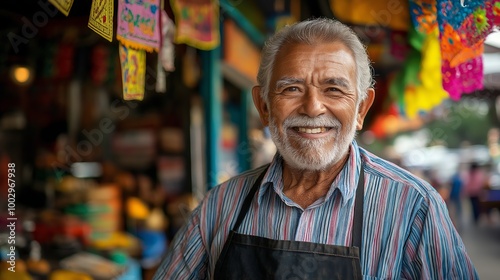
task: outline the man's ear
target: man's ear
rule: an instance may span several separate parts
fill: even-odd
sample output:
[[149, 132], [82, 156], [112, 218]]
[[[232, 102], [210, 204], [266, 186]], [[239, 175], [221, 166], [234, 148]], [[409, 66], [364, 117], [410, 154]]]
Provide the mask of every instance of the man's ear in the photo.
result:
[[363, 100], [360, 103], [358, 107], [357, 118], [356, 130], [361, 130], [363, 127], [364, 120], [369, 110], [373, 103], [375, 96], [375, 92], [373, 88], [369, 88], [367, 91], [367, 97]]
[[262, 98], [260, 93], [261, 89], [261, 86], [254, 86], [252, 89], [252, 95], [254, 104], [259, 114], [263, 126], [268, 126], [269, 122], [269, 110], [266, 101]]

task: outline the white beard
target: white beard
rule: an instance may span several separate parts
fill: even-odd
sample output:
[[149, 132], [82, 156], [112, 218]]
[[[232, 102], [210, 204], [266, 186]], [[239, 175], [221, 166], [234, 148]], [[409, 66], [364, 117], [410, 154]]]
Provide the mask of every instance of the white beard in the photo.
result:
[[[344, 158], [350, 146], [356, 135], [355, 118], [349, 125], [347, 134], [338, 133], [342, 127], [341, 123], [334, 117], [321, 116], [316, 118], [311, 118], [303, 116], [297, 116], [289, 117], [284, 121], [283, 126], [284, 131], [280, 132], [271, 114], [269, 120], [269, 127], [272, 139], [285, 162], [294, 168], [302, 170], [323, 171]], [[334, 133], [327, 137], [320, 139], [307, 139], [288, 134], [288, 128], [293, 127], [301, 127], [299, 126], [322, 127], [332, 127]], [[333, 147], [327, 147], [327, 142], [335, 141]], [[290, 141], [293, 140], [294, 144], [300, 147], [294, 147]]]

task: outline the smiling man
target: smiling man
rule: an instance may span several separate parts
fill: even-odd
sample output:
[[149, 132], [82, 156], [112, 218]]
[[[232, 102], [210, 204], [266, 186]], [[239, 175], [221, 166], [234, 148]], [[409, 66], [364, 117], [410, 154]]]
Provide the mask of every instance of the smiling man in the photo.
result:
[[356, 131], [362, 129], [364, 119], [375, 97], [369, 61], [364, 47], [350, 28], [334, 20], [328, 19], [313, 19], [284, 28], [268, 40], [262, 51], [262, 59], [257, 79], [259, 84], [252, 89], [253, 99], [263, 125], [268, 126], [278, 151], [271, 163], [228, 180], [210, 191], [172, 242], [168, 254], [155, 275], [156, 279], [478, 279], [477, 274], [449, 217], [444, 203], [439, 194], [425, 181], [359, 147], [355, 140]]

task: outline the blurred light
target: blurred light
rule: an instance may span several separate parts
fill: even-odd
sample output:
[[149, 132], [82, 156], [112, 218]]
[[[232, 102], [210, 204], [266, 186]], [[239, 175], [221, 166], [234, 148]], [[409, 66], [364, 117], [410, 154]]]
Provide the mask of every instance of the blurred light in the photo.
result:
[[500, 33], [498, 30], [494, 30], [494, 32], [490, 33], [486, 38], [484, 43], [497, 48], [500, 48]]
[[101, 176], [102, 174], [102, 167], [101, 163], [95, 162], [76, 162], [78, 163], [73, 163], [71, 166], [72, 175], [77, 178], [96, 178]]
[[483, 74], [489, 74], [500, 73], [500, 53], [484, 53], [483, 56]]
[[387, 115], [383, 122], [383, 126], [385, 133], [391, 135], [397, 132], [398, 132], [399, 124], [399, 118], [393, 115]]
[[31, 82], [32, 78], [32, 73], [31, 69], [25, 66], [15, 65], [11, 68], [11, 77], [15, 83], [22, 85], [25, 85]]
[[14, 71], [14, 76], [17, 82], [18, 81], [20, 83], [24, 83], [29, 80], [30, 75], [30, 71], [25, 67], [17, 67]]

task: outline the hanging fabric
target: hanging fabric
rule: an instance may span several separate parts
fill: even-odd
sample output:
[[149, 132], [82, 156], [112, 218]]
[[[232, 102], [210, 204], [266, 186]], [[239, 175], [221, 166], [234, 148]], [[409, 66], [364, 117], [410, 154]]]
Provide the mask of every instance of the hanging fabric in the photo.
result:
[[55, 6], [58, 10], [66, 16], [68, 16], [74, 1], [72, 0], [48, 0], [51, 4]]
[[161, 36], [160, 11], [160, 0], [144, 0], [140, 1], [118, 0], [118, 6], [117, 29], [117, 39], [125, 46], [150, 52], [154, 51], [159, 52]]
[[110, 42], [112, 42], [113, 36], [113, 29], [114, 7], [114, 0], [93, 0], [92, 2], [88, 25], [89, 28]]
[[168, 15], [163, 9], [163, 3], [162, 1], [161, 22], [161, 47], [158, 54], [157, 65], [156, 71], [157, 71], [156, 83], [155, 88], [156, 92], [165, 93], [167, 88], [166, 81], [167, 74], [165, 71], [173, 72], [175, 70], [174, 61], [174, 46], [173, 41], [175, 33], [175, 26], [172, 20], [168, 16]]
[[410, 0], [410, 9], [413, 22], [418, 30], [431, 34], [436, 26], [439, 31], [439, 38], [441, 51], [443, 87], [448, 93], [451, 98], [457, 100], [465, 93], [470, 93], [483, 88], [483, 65], [482, 56], [484, 39], [492, 30], [493, 26], [500, 24], [500, 0], [420, 0]]
[[119, 44], [120, 65], [121, 63], [122, 76], [123, 96], [124, 100], [143, 100], [144, 96], [145, 86], [146, 58], [146, 52], [143, 50], [136, 50], [131, 48], [127, 48], [125, 45]]
[[175, 69], [174, 62], [175, 55], [174, 57], [174, 50], [175, 50], [173, 42], [175, 33], [175, 26], [172, 20], [168, 16], [166, 12], [162, 10], [161, 16], [162, 28], [161, 26], [162, 40], [162, 45], [159, 54], [159, 59], [164, 70], [172, 73]]
[[418, 114], [427, 112], [439, 105], [448, 98], [448, 94], [444, 89], [442, 84], [441, 59], [439, 41], [436, 35], [425, 36], [421, 52], [420, 71], [418, 76], [419, 82], [413, 87], [409, 87], [405, 90], [404, 97], [404, 102], [406, 105], [405, 111], [407, 116], [410, 118], [415, 118]]
[[198, 49], [205, 50], [210, 50], [215, 48], [220, 44], [219, 25], [219, 8], [215, 0], [199, 0], [195, 1], [183, 0], [171, 0], [171, 5], [175, 14], [176, 30], [175, 43], [180, 44], [184, 43]]

